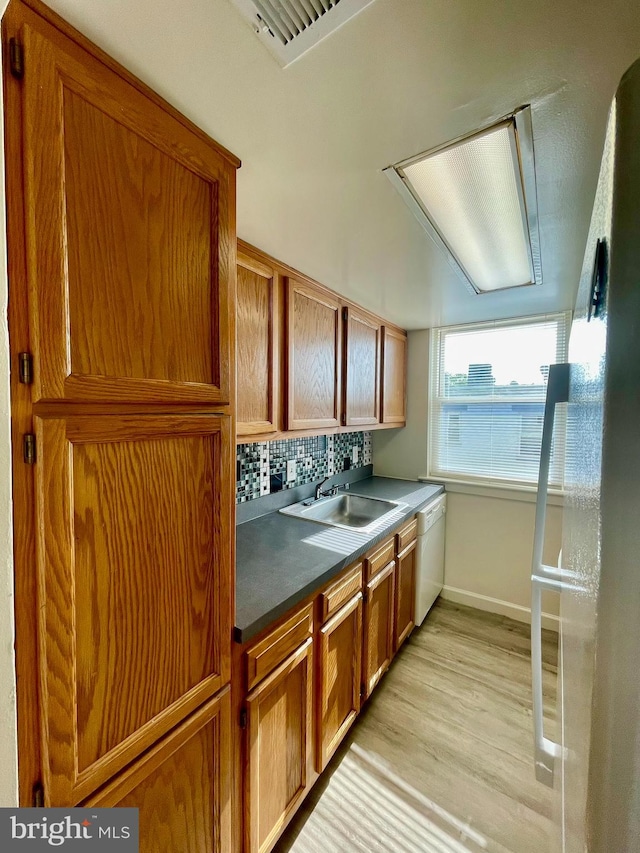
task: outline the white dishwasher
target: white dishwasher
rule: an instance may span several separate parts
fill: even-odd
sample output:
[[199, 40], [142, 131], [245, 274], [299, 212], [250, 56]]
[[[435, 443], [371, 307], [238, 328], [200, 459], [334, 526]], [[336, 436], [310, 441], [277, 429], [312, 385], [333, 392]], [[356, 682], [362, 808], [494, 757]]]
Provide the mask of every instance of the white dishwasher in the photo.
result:
[[439, 496], [417, 513], [417, 554], [415, 598], [415, 625], [421, 625], [427, 613], [443, 588], [444, 573], [446, 495]]

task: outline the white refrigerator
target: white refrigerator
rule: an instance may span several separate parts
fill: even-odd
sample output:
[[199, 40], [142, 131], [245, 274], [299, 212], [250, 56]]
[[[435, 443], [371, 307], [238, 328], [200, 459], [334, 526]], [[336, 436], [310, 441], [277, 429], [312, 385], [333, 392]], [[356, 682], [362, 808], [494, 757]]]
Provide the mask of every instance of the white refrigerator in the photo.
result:
[[[557, 834], [550, 849], [567, 853], [636, 853], [640, 850], [640, 59], [623, 77], [613, 103], [571, 333], [568, 365], [558, 365], [550, 371], [544, 426], [532, 570], [532, 663], [535, 772], [540, 782], [554, 787]], [[541, 595], [551, 589], [560, 595], [560, 635], [557, 725], [545, 731], [542, 709], [540, 669]], [[566, 489], [561, 565], [553, 567], [542, 564], [546, 492], [554, 421], [557, 452], [564, 452]]]

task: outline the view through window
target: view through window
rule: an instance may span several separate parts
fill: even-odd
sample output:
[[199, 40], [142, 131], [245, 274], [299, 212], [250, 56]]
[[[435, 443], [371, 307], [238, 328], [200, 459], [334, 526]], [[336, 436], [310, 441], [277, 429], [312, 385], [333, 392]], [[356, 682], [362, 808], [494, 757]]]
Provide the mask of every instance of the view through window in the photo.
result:
[[[430, 475], [435, 478], [500, 482], [507, 484], [535, 484], [538, 474], [547, 379], [550, 364], [566, 361], [568, 329], [570, 314], [566, 313], [438, 329], [432, 331], [430, 413], [429, 421]], [[549, 483], [557, 488], [562, 486], [564, 424], [561, 411], [555, 429]]]

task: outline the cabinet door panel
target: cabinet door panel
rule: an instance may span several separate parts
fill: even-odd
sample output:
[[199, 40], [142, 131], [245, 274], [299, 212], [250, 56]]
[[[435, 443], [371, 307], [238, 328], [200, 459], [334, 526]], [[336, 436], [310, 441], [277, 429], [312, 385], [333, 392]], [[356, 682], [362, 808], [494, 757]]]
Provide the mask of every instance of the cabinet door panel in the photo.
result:
[[232, 244], [234, 171], [212, 147], [111, 70], [56, 31], [54, 38], [41, 19], [25, 10], [29, 23], [23, 27], [24, 49], [31, 70], [24, 78], [24, 157], [31, 167], [25, 170], [27, 265], [35, 362], [34, 399], [54, 399], [171, 402], [229, 402], [231, 390], [229, 336], [232, 323], [229, 280], [235, 273], [235, 248]]
[[288, 429], [302, 429], [335, 426], [340, 425], [341, 381], [341, 305], [338, 299], [324, 292], [288, 278], [287, 295], [288, 421]]
[[380, 323], [359, 310], [350, 307], [345, 310], [347, 316], [345, 333], [346, 347], [346, 370], [345, 409], [347, 425], [369, 425], [378, 423], [379, 417], [380, 340]]
[[358, 715], [360, 708], [362, 645], [362, 593], [358, 593], [321, 628], [319, 636], [318, 665], [318, 713], [316, 770], [322, 771]]
[[404, 424], [406, 420], [406, 381], [407, 359], [407, 335], [385, 326], [382, 329], [382, 372], [381, 419], [382, 423], [393, 423]]
[[388, 565], [367, 583], [364, 613], [364, 630], [363, 669], [364, 699], [369, 696], [388, 667], [393, 655], [395, 579], [395, 562], [391, 561]]
[[416, 548], [416, 539], [410, 545], [397, 555], [396, 562], [395, 618], [394, 639], [394, 650], [397, 651], [414, 627]]
[[245, 832], [247, 853], [267, 853], [272, 847], [311, 785], [310, 770], [312, 735], [312, 639], [310, 638], [276, 670], [251, 692], [246, 700], [248, 729], [247, 763], [245, 781]]
[[237, 343], [237, 435], [247, 435], [275, 431], [278, 427], [278, 413], [280, 402], [280, 288], [279, 277], [274, 270], [246, 255], [239, 253], [237, 272], [237, 321], [236, 325]]
[[40, 456], [37, 467], [38, 563], [39, 589], [45, 786], [49, 800], [59, 805], [76, 803], [224, 685], [230, 676], [230, 588], [231, 565], [229, 420], [215, 416], [116, 416], [77, 416], [66, 419], [36, 419]]
[[227, 687], [221, 694], [194, 713], [191, 717], [83, 805], [91, 807], [134, 807], [139, 809], [139, 853], [228, 853], [231, 844], [230, 831], [230, 693]]

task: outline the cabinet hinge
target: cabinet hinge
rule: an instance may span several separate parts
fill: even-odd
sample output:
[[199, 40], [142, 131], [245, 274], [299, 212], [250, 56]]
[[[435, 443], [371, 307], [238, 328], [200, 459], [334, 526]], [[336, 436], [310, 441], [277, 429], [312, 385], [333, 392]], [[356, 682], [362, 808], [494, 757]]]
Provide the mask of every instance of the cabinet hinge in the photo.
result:
[[33, 361], [31, 353], [27, 352], [21, 352], [18, 357], [19, 359], [19, 381], [23, 384], [32, 384], [33, 380]]
[[342, 312], [342, 320], [346, 322], [348, 318], [348, 309], [345, 307], [343, 307]]
[[346, 414], [347, 413], [343, 412], [341, 414], [341, 425], [345, 426], [346, 424]]
[[25, 464], [34, 464], [36, 461], [36, 438], [34, 434], [25, 434], [23, 437], [23, 456]]
[[240, 712], [239, 724], [241, 729], [246, 729], [247, 725], [247, 712], [245, 708], [243, 708]]
[[18, 79], [22, 79], [24, 72], [24, 53], [22, 44], [14, 38], [10, 38], [9, 45], [9, 49], [10, 71], [13, 76]]
[[368, 603], [369, 599], [369, 593], [368, 589], [365, 588], [363, 591], [363, 603]]
[[34, 784], [32, 794], [32, 803], [34, 808], [44, 808], [44, 789], [41, 781]]

